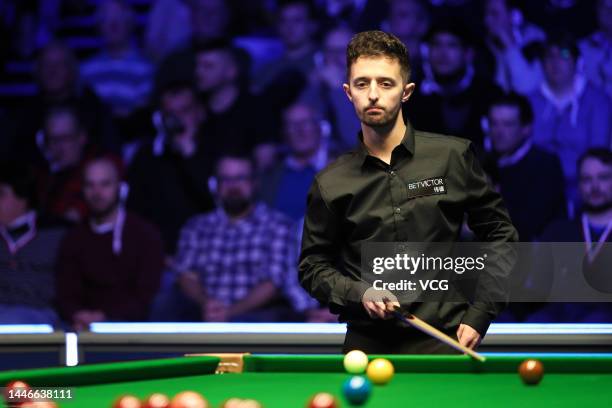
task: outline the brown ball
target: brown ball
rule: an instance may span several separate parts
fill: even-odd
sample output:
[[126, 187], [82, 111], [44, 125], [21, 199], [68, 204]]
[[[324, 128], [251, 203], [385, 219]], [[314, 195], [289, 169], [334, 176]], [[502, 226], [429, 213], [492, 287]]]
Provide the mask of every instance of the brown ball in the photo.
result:
[[523, 382], [528, 385], [536, 385], [542, 380], [544, 373], [544, 368], [542, 363], [538, 360], [532, 359], [528, 359], [521, 363], [518, 369], [519, 374]]

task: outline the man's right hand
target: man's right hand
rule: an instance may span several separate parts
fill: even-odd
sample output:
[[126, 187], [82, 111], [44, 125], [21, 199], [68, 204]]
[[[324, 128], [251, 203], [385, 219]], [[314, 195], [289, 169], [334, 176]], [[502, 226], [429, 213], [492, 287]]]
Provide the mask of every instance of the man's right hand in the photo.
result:
[[362, 303], [366, 311], [370, 317], [375, 319], [378, 318], [387, 320], [392, 318], [391, 312], [395, 309], [400, 307], [398, 299], [392, 292], [385, 290], [377, 290], [372, 287], [367, 289], [362, 298]]

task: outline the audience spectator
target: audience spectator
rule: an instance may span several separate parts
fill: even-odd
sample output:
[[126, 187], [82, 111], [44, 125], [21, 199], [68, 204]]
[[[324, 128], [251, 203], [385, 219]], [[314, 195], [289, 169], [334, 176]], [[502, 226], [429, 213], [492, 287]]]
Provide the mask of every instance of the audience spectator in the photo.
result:
[[93, 152], [93, 148], [87, 151], [88, 134], [75, 108], [71, 106], [60, 106], [49, 109], [43, 123], [43, 130], [37, 134], [37, 142], [47, 162], [41, 167], [38, 174], [40, 207], [43, 212], [74, 222], [78, 222], [86, 215], [87, 209], [81, 193], [81, 179], [82, 165]]
[[[160, 61], [170, 53], [186, 43], [189, 39], [191, 34], [190, 19], [192, 18], [189, 7], [184, 0], [154, 0], [150, 13], [149, 12], [145, 36], [145, 48], [149, 57], [154, 61]], [[207, 25], [207, 30], [211, 27]]]
[[57, 280], [57, 300], [61, 315], [75, 330], [86, 330], [90, 323], [101, 321], [144, 321], [148, 316], [148, 308], [159, 285], [163, 262], [163, 248], [160, 235], [155, 227], [123, 208], [119, 166], [111, 158], [100, 158], [89, 161], [83, 171], [83, 193], [89, 209], [90, 217], [83, 223], [67, 233], [60, 249]]
[[134, 17], [128, 3], [124, 0], [104, 0], [100, 5], [98, 11], [99, 26], [104, 44], [102, 51], [97, 55], [83, 64], [81, 70], [83, 81], [92, 87], [98, 96], [111, 107], [114, 115], [118, 117], [126, 117], [147, 104], [152, 88], [153, 67], [141, 54], [133, 41], [132, 34]]
[[543, 148], [557, 154], [561, 159], [566, 180], [568, 200], [575, 203], [577, 196], [576, 191], [577, 179], [575, 163], [580, 155], [590, 147], [603, 146], [610, 147], [610, 137], [612, 133], [612, 107], [608, 98], [604, 91], [587, 81], [577, 68], [579, 53], [578, 48], [572, 40], [566, 37], [560, 37], [549, 40], [546, 44], [543, 59], [545, 79], [538, 90], [530, 94], [530, 98], [534, 112], [534, 142]]
[[249, 157], [238, 154], [228, 154], [220, 157], [216, 170], [218, 196], [221, 206], [216, 211], [193, 217], [182, 230], [174, 266], [179, 275], [178, 279], [185, 294], [201, 307], [202, 321], [276, 321], [294, 318], [289, 307], [279, 300], [283, 297], [300, 313], [313, 308], [313, 300], [297, 285], [287, 284], [298, 279], [287, 279], [287, 274], [296, 274], [296, 235], [288, 218], [255, 200], [256, 189], [254, 164]]
[[[205, 128], [205, 134], [209, 141], [209, 150], [215, 157], [228, 146], [232, 146], [236, 149], [255, 152], [259, 166], [267, 168], [273, 160], [275, 152], [271, 141], [276, 139], [271, 127], [279, 121], [280, 110], [274, 108], [275, 104], [266, 98], [253, 96], [246, 87], [243, 79], [246, 74], [240, 60], [240, 51], [224, 41], [212, 41], [200, 45], [196, 52], [196, 84], [198, 91], [202, 93], [205, 101], [208, 114], [208, 118]], [[268, 109], [269, 104], [274, 105]]]
[[542, 70], [538, 58], [538, 53], [545, 38], [545, 34], [541, 29], [530, 23], [525, 22], [515, 0], [487, 0], [485, 4], [484, 23], [487, 32], [486, 41], [487, 48], [493, 55], [495, 62], [495, 82], [502, 88], [507, 91], [513, 90], [520, 93], [527, 93], [534, 90], [542, 80]]
[[[547, 242], [585, 242], [592, 257], [589, 265], [596, 265], [599, 261], [598, 257], [610, 255], [609, 249], [599, 252], [598, 248], [601, 243], [612, 243], [612, 152], [609, 148], [592, 148], [582, 154], [578, 161], [579, 189], [580, 198], [583, 204], [580, 216], [573, 220], [560, 220], [550, 225], [543, 234], [542, 241]], [[570, 302], [549, 304], [531, 316], [528, 321], [533, 322], [593, 322], [608, 323], [612, 317], [612, 311], [608, 303], [575, 303]], [[609, 277], [609, 263], [603, 263], [603, 270]], [[583, 268], [588, 267], [583, 264]], [[581, 271], [572, 271], [577, 273]]]
[[580, 42], [580, 47], [584, 63], [584, 73], [588, 80], [600, 87], [605, 89], [609, 97], [612, 97], [612, 2], [608, 0], [597, 0], [597, 17], [599, 30]]
[[532, 136], [533, 114], [528, 98], [515, 93], [510, 93], [494, 100], [489, 108], [488, 121], [489, 134], [493, 150], [489, 158], [487, 169], [493, 180], [503, 197], [514, 225], [519, 233], [520, 241], [531, 241], [540, 236], [546, 226], [555, 220], [566, 218], [566, 205], [563, 173], [559, 157], [533, 145]]
[[[280, 0], [277, 15], [277, 30], [284, 47], [284, 52], [279, 60], [272, 61], [262, 67], [260, 71], [256, 76], [253, 85], [258, 93], [274, 81], [276, 87], [279, 80], [283, 81], [285, 86], [289, 85], [299, 89], [294, 93], [299, 94], [301, 84], [296, 80], [301, 77], [302, 81], [309, 77], [314, 67], [314, 55], [316, 51], [316, 45], [314, 37], [317, 30], [317, 22], [315, 18], [315, 8], [309, 0]], [[288, 73], [296, 73], [298, 78], [288, 75]], [[296, 81], [284, 82], [292, 78]]]
[[316, 54], [315, 59], [317, 69], [312, 72], [309, 85], [300, 98], [301, 101], [313, 107], [317, 107], [321, 115], [329, 120], [330, 130], [330, 135], [339, 150], [351, 148], [357, 144], [357, 133], [360, 129], [360, 124], [355, 115], [353, 107], [342, 88], [342, 83], [346, 82], [346, 47], [354, 33], [346, 26], [339, 26], [330, 30], [325, 36], [322, 51]]
[[428, 60], [425, 66], [425, 78], [408, 102], [403, 107], [404, 113], [415, 127], [422, 130], [453, 135], [470, 139], [478, 146], [482, 146], [483, 138], [480, 119], [485, 115], [490, 102], [500, 91], [492, 82], [475, 74], [473, 63], [474, 48], [470, 33], [464, 25], [454, 20], [449, 20], [433, 26], [428, 35]]
[[74, 54], [67, 46], [55, 40], [40, 50], [35, 66], [35, 78], [38, 85], [38, 92], [16, 107], [13, 114], [12, 127], [10, 131], [11, 145], [12, 152], [25, 160], [41, 163], [45, 160], [36, 141], [36, 134], [43, 126], [43, 120], [49, 109], [57, 105], [72, 105], [77, 109], [87, 133], [90, 137], [90, 143], [112, 151], [118, 151], [120, 142], [111, 117], [110, 111], [90, 89], [79, 85], [78, 65]]
[[341, 22], [348, 23], [354, 31], [372, 30], [378, 27], [388, 14], [388, 2], [375, 0], [320, 0], [316, 2], [322, 9], [328, 20], [331, 20], [331, 25], [336, 25]]
[[429, 6], [425, 0], [392, 0], [389, 2], [390, 8], [387, 20], [383, 25], [383, 30], [387, 30], [397, 36], [404, 44], [408, 49], [412, 73], [412, 81], [419, 84], [423, 77], [423, 44], [424, 38], [430, 27], [431, 20], [429, 12]]
[[166, 254], [173, 254], [180, 229], [186, 221], [197, 213], [206, 212], [214, 207], [208, 187], [208, 179], [212, 172], [212, 158], [210, 150], [206, 146], [209, 135], [203, 138], [202, 129], [205, 118], [205, 111], [192, 86], [187, 83], [175, 83], [167, 86], [160, 94], [159, 111], [155, 114], [158, 130], [158, 134], [152, 142], [143, 145], [132, 161], [128, 174], [131, 189], [127, 207], [157, 225], [162, 234]]
[[57, 325], [59, 321], [53, 307], [56, 255], [64, 230], [62, 225], [49, 219], [42, 219], [36, 211], [36, 183], [33, 172], [24, 164], [12, 161], [3, 161], [0, 165], [0, 239], [5, 242], [0, 247], [0, 324], [46, 324]]
[[299, 221], [305, 215], [307, 193], [316, 173], [320, 171], [327, 163], [328, 156], [327, 141], [324, 141], [321, 132], [321, 122], [315, 110], [307, 105], [298, 103], [286, 109], [284, 115], [284, 130], [285, 140], [288, 150], [286, 158], [263, 176], [260, 191], [261, 200], [269, 206], [283, 213], [294, 221]]
[[[180, 81], [194, 81], [195, 65], [195, 49], [198, 44], [222, 38], [229, 38], [229, 24], [232, 17], [230, 8], [225, 0], [186, 0], [186, 4], [189, 9], [190, 21], [190, 41], [180, 45], [159, 63], [155, 77], [155, 89], [163, 88], [165, 84]], [[165, 14], [157, 22], [157, 26], [153, 26], [149, 30], [162, 30], [168, 25]], [[157, 47], [156, 43], [151, 46]]]
[[542, 237], [542, 241], [561, 242], [582, 242], [590, 238], [589, 245], [599, 241], [612, 242], [612, 234], [606, 233], [606, 229], [612, 222], [612, 153], [609, 148], [591, 148], [584, 152], [578, 160], [579, 192], [582, 204], [581, 211], [581, 216], [571, 220], [558, 220], [549, 226]]

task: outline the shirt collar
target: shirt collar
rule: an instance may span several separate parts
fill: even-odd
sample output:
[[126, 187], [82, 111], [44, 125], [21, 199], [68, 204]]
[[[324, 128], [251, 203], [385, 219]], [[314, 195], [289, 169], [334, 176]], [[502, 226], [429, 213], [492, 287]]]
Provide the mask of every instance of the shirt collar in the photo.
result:
[[[260, 218], [265, 211], [266, 207], [264, 203], [260, 202], [256, 202], [254, 207], [250, 213], [246, 216], [232, 223], [235, 225], [244, 224], [242, 223], [249, 222], [254, 219]], [[222, 223], [226, 224], [232, 222], [222, 206], [218, 206], [215, 212], [220, 225]]]
[[33, 226], [31, 225], [33, 225], [35, 221], [36, 215], [35, 211], [31, 210], [16, 218], [11, 222], [7, 225], [7, 229], [11, 230], [12, 229], [16, 229], [25, 225]]
[[[403, 138], [399, 145], [395, 149], [402, 148], [406, 150], [410, 155], [414, 155], [415, 149], [415, 143], [414, 130], [410, 123], [406, 122], [406, 130]], [[363, 164], [370, 155], [366, 146], [363, 141], [363, 135], [362, 131], [358, 131], [358, 136], [359, 144], [357, 148], [357, 153], [360, 160]]]
[[498, 166], [501, 168], [512, 166], [522, 160], [527, 154], [530, 150], [532, 146], [532, 141], [529, 137], [528, 139], [524, 141], [521, 145], [516, 151], [509, 155], [500, 157], [498, 160]]

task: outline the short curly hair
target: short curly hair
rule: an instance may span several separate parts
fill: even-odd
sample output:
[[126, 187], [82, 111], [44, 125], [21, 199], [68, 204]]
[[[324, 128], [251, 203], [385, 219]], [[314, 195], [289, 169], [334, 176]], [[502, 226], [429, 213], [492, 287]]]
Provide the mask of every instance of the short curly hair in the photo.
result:
[[350, 78], [350, 70], [353, 63], [360, 57], [385, 57], [397, 60], [399, 62], [402, 75], [408, 83], [411, 73], [411, 69], [409, 61], [409, 55], [406, 47], [396, 36], [379, 30], [371, 30], [358, 33], [354, 35], [347, 47], [346, 59], [347, 63], [347, 78]]

